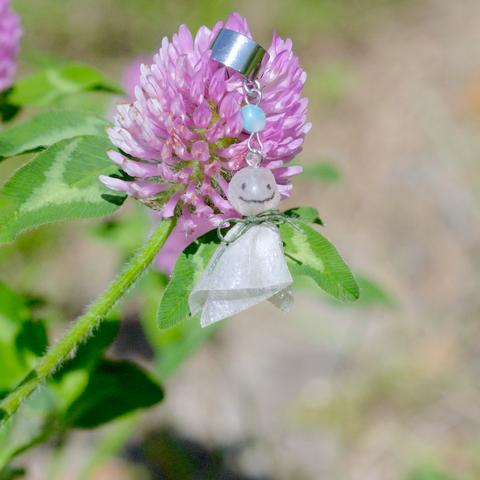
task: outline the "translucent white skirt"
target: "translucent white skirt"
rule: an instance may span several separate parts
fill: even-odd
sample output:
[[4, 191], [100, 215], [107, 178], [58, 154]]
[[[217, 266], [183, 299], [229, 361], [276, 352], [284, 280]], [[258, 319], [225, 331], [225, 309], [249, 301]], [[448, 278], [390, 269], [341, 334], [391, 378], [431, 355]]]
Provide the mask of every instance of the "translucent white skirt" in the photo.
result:
[[[233, 315], [265, 300], [269, 300], [281, 310], [288, 311], [293, 303], [293, 296], [291, 292], [292, 277], [288, 269], [278, 228], [274, 224], [266, 223], [251, 226], [236, 240], [232, 243], [227, 245], [223, 244], [219, 246], [189, 297], [189, 304], [192, 316], [201, 311], [201, 325], [204, 327]], [[237, 223], [226, 235], [226, 240], [231, 240], [242, 225]]]

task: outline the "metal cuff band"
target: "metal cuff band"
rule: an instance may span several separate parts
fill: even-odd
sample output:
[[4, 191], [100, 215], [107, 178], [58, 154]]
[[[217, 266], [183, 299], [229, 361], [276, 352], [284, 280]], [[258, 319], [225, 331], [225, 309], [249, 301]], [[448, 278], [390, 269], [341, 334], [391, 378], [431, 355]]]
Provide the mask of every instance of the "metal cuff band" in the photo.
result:
[[266, 52], [264, 48], [248, 37], [232, 30], [223, 28], [225, 29], [221, 29], [211, 46], [212, 54], [212, 58], [218, 62], [240, 73], [246, 77], [254, 76], [259, 67]]

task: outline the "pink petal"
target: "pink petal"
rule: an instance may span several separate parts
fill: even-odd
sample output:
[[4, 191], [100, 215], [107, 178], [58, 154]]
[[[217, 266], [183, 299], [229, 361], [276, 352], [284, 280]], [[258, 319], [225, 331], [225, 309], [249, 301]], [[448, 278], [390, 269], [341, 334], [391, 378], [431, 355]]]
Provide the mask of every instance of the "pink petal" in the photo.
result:
[[212, 77], [208, 86], [210, 99], [216, 104], [218, 105], [220, 101], [225, 93], [226, 89], [226, 80], [225, 82], [226, 75], [226, 71], [223, 67], [218, 69]]
[[150, 164], [143, 162], [133, 161], [128, 159], [124, 156], [118, 152], [114, 151], [110, 151], [106, 153], [112, 161], [116, 164], [129, 175], [133, 177], [142, 178], [152, 177], [160, 175], [161, 169], [158, 164]]
[[225, 24], [225, 28], [241, 33], [247, 37], [251, 38], [251, 33], [250, 33], [246, 18], [242, 17], [239, 13], [235, 12], [230, 15]]
[[193, 111], [193, 123], [196, 128], [207, 128], [210, 122], [212, 117], [212, 113], [206, 101], [204, 101]]
[[175, 208], [181, 196], [181, 192], [176, 192], [178, 193], [173, 194], [170, 198], [164, 205], [161, 211], [161, 215], [166, 218], [172, 217], [174, 214]]
[[196, 141], [192, 146], [191, 154], [192, 154], [193, 159], [198, 161], [205, 162], [210, 158], [210, 154], [209, 147], [208, 143], [205, 141]]

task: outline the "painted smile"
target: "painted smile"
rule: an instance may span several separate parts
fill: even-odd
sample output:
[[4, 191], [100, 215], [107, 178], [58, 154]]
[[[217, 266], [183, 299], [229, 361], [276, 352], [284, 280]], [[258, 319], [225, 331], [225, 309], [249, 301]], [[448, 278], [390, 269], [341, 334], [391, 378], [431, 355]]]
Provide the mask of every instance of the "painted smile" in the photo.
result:
[[267, 202], [271, 200], [275, 197], [275, 191], [271, 196], [266, 198], [262, 200], [252, 199], [245, 199], [244, 197], [240, 196], [239, 195], [239, 199], [246, 203], [255, 203], [262, 204]]

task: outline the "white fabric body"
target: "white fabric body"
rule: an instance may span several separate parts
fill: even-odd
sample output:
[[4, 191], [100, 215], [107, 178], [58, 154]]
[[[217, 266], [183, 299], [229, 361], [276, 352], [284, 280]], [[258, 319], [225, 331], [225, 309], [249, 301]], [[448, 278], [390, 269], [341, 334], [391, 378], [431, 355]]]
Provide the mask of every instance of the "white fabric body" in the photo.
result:
[[[189, 298], [189, 304], [192, 316], [201, 311], [201, 325], [204, 327], [231, 316], [267, 299], [280, 309], [285, 311], [289, 310], [293, 302], [293, 296], [291, 292], [292, 277], [288, 269], [284, 255], [283, 247], [278, 229], [274, 224], [268, 222], [252, 226], [245, 231], [239, 238], [229, 245], [222, 244], [214, 254]], [[233, 237], [241, 225], [237, 224], [228, 233], [225, 237], [227, 241]]]

